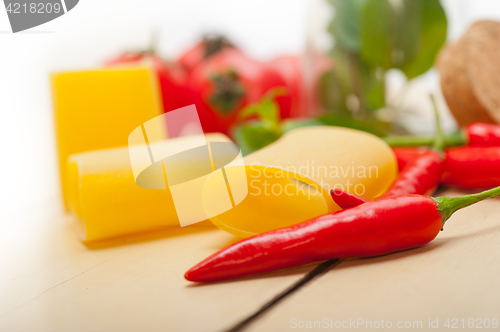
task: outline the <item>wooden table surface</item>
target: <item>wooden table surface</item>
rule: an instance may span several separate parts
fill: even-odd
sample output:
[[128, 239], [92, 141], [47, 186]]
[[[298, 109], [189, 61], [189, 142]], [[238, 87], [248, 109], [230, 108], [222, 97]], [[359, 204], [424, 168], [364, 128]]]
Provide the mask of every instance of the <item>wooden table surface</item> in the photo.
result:
[[[231, 235], [213, 228], [181, 229], [165, 234], [129, 239], [127, 244], [107, 243], [100, 246], [89, 248], [80, 243], [73, 228], [71, 218], [64, 213], [56, 197], [36, 206], [29, 206], [2, 217], [0, 292], [0, 331], [223, 331], [249, 315], [274, 296], [298, 280], [316, 266], [312, 265], [256, 277], [205, 285], [192, 284], [183, 279], [183, 274], [188, 268], [234, 239]], [[299, 324], [317, 321], [334, 325], [355, 321], [360, 323], [358, 330], [370, 329], [367, 320], [373, 325], [384, 320], [384, 324], [420, 324], [425, 331], [430, 321], [439, 323], [439, 330], [450, 330], [444, 326], [448, 318], [465, 319], [466, 326], [469, 318], [500, 318], [500, 200], [489, 200], [460, 211], [448, 221], [443, 232], [430, 244], [421, 248], [375, 258], [345, 261], [312, 281], [248, 326], [247, 331], [286, 331], [299, 329]], [[446, 192], [455, 196], [461, 192]]]

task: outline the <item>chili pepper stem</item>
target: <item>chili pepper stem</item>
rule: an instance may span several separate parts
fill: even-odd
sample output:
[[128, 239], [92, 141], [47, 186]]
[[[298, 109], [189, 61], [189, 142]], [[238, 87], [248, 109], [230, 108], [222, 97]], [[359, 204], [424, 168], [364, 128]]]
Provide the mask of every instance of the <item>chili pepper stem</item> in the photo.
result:
[[[424, 136], [418, 135], [416, 136], [392, 136], [384, 137], [383, 139], [386, 143], [392, 147], [396, 147], [427, 146], [432, 146], [434, 142], [434, 137], [430, 136]], [[464, 129], [444, 136], [444, 142], [446, 147], [459, 146], [468, 144], [468, 139], [466, 133]]]
[[433, 143], [432, 148], [434, 150], [441, 154], [442, 157], [444, 157], [443, 151], [445, 143], [440, 121], [438, 108], [435, 99], [433, 95], [431, 93], [430, 98], [432, 102], [435, 119], [436, 132]]
[[460, 146], [469, 144], [469, 140], [467, 132], [465, 128], [463, 128], [458, 131], [452, 133], [445, 136], [445, 145], [449, 147]]
[[467, 195], [459, 197], [433, 197], [433, 200], [438, 204], [438, 210], [441, 215], [443, 219], [443, 225], [450, 218], [452, 214], [458, 210], [483, 200], [498, 197], [500, 196], [500, 186], [495, 188], [488, 190], [475, 194]]

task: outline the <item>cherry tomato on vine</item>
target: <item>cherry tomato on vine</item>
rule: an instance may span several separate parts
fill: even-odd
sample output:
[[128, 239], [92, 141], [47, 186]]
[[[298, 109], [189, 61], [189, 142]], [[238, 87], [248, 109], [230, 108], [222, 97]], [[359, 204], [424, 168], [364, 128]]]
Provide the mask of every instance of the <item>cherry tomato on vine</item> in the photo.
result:
[[[267, 64], [250, 58], [237, 49], [229, 48], [221, 51], [197, 66], [189, 76], [188, 85], [192, 101], [196, 104], [204, 132], [217, 132], [228, 133], [230, 127], [239, 122], [238, 114], [246, 105], [258, 102], [270, 89], [280, 86], [287, 86], [284, 80], [278, 72]], [[280, 107], [280, 114], [282, 118], [290, 117], [291, 100], [289, 94], [275, 98]]]

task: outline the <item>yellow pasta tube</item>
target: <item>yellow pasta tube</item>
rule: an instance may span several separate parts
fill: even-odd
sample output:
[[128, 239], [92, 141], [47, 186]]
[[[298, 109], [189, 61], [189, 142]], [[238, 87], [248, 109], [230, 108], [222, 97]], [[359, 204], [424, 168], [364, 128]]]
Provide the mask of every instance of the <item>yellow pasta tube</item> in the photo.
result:
[[[132, 130], [144, 122], [161, 114], [162, 108], [155, 74], [146, 67], [130, 67], [124, 68], [55, 73], [51, 75], [55, 126], [62, 191], [65, 204], [68, 207], [67, 163], [67, 159], [70, 155], [93, 150], [127, 146], [127, 137]], [[159, 132], [157, 137], [165, 138], [161, 132], [163, 128], [158, 128]]]
[[[76, 154], [69, 157], [68, 166], [68, 176], [67, 180], [72, 210], [77, 214], [81, 238], [85, 242], [89, 242], [136, 233], [151, 231], [163, 227], [180, 227], [173, 199], [168, 184], [165, 189], [148, 189], [142, 188], [136, 184], [130, 160], [129, 147], [123, 147]], [[205, 134], [206, 142], [231, 142], [224, 134]], [[190, 146], [190, 136], [176, 140], [176, 148], [183, 151], [183, 144], [187, 150]], [[171, 144], [171, 140], [164, 140], [152, 144], [152, 148], [161, 148], [165, 145]]]

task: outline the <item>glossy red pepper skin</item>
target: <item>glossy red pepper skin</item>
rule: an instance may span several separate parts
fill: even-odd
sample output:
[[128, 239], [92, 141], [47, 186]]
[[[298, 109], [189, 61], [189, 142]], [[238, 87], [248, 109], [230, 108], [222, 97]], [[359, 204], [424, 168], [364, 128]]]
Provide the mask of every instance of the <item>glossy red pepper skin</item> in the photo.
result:
[[187, 271], [184, 277], [188, 280], [198, 282], [208, 282], [240, 277], [253, 274], [267, 272], [327, 259], [377, 256], [421, 246], [433, 240], [442, 228], [443, 218], [439, 212], [437, 203], [431, 198], [417, 195], [406, 195], [370, 201], [356, 207], [321, 216], [296, 225], [257, 235], [243, 240], [221, 250]]
[[398, 171], [402, 171], [410, 161], [414, 159], [426, 151], [426, 149], [425, 148], [415, 147], [396, 147], [392, 148], [392, 150], [395, 155], [398, 165]]
[[496, 124], [487, 123], [481, 122], [476, 122], [470, 124], [466, 126], [465, 130], [468, 140], [468, 146], [500, 146], [500, 126]]
[[382, 196], [383, 197], [398, 196], [396, 195], [410, 194], [429, 195], [433, 193], [440, 182], [443, 171], [443, 157], [441, 153], [434, 150], [427, 150], [417, 157], [407, 163], [404, 169], [399, 173], [397, 178], [391, 186]]
[[500, 185], [500, 147], [478, 147], [466, 146], [446, 150], [446, 158], [444, 164], [444, 171], [442, 179], [442, 183], [467, 189], [490, 188], [495, 187]]
[[343, 209], [346, 209], [354, 207], [362, 204], [366, 202], [367, 202], [367, 200], [361, 197], [342, 190], [340, 189], [333, 189], [330, 193], [332, 197], [332, 198], [337, 205]]
[[[408, 194], [429, 195], [433, 193], [439, 184], [443, 173], [444, 163], [443, 158], [439, 152], [427, 149], [408, 149], [405, 148], [397, 150], [409, 150], [399, 154], [405, 158], [405, 168], [401, 170], [398, 176], [391, 186], [381, 197], [388, 197]], [[365, 199], [344, 191], [337, 189], [331, 190], [331, 196], [335, 203], [344, 210], [367, 202]]]

